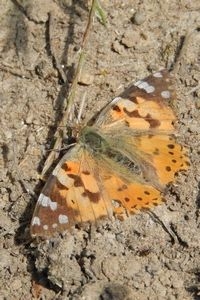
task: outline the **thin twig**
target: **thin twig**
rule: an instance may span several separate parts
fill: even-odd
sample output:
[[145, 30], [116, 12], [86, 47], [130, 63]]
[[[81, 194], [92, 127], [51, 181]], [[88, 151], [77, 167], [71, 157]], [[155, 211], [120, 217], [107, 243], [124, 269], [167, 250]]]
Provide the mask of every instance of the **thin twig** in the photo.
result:
[[[90, 31], [92, 26], [93, 18], [95, 13], [95, 9], [97, 4], [97, 0], [93, 0], [91, 6], [89, 14], [88, 20], [81, 44], [79, 57], [75, 75], [73, 79], [73, 80], [69, 94], [65, 101], [64, 106], [64, 111], [63, 116], [61, 120], [58, 125], [58, 128], [54, 136], [55, 140], [54, 146], [52, 150], [58, 149], [61, 145], [61, 140], [62, 140], [61, 136], [63, 133], [63, 131], [61, 135], [61, 129], [64, 125], [66, 125], [71, 116], [69, 115], [71, 114], [74, 101], [79, 78], [81, 73], [84, 61], [85, 51], [86, 46], [89, 36]], [[43, 170], [41, 176], [43, 178], [49, 169], [53, 162], [54, 161], [55, 151], [51, 151], [45, 162]]]
[[68, 97], [66, 100], [66, 113], [63, 115], [62, 124], [66, 124], [66, 120], [67, 121], [74, 101], [75, 95], [76, 90], [78, 82], [82, 69], [84, 61], [85, 54], [85, 50], [89, 35], [92, 24], [93, 18], [95, 13], [96, 1], [97, 0], [93, 0], [89, 14], [88, 20], [81, 44], [80, 50], [79, 60], [78, 62], [76, 71]]
[[80, 105], [78, 114], [77, 119], [77, 124], [80, 124], [81, 120], [81, 117], [83, 112], [84, 104], [85, 106], [86, 96], [87, 92], [85, 91], [82, 98]]
[[84, 59], [85, 54], [84, 53], [87, 41], [88, 41], [89, 33], [91, 28], [94, 15], [95, 14], [96, 0], [93, 0], [89, 14], [88, 20], [81, 44], [80, 50], [79, 51], [80, 53], [76, 71], [71, 87], [70, 92], [66, 100], [65, 104], [66, 110], [65, 108], [66, 114], [65, 112], [61, 121], [62, 124], [66, 124], [66, 122], [69, 116], [70, 111], [74, 101], [75, 93], [80, 75], [82, 70]]
[[3, 62], [1, 62], [0, 69], [1, 70], [5, 72], [8, 72], [13, 75], [24, 79], [24, 78], [27, 79], [32, 79], [31, 72], [31, 70], [26, 71], [26, 74], [21, 72], [22, 71], [17, 70], [11, 66]]

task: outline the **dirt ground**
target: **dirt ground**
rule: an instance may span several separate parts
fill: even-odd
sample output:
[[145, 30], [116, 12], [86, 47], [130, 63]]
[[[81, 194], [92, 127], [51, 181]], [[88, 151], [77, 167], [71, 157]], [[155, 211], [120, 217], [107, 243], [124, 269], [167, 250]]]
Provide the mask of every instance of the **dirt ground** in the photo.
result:
[[1, 190], [0, 229], [0, 299], [74, 299], [78, 300], [139, 299], [200, 299], [200, 193], [199, 189], [200, 149], [200, 93], [199, 82], [200, 8], [198, 0], [146, 1], [134, 1], [102, 0], [101, 3], [107, 15], [107, 28], [95, 18], [88, 45], [82, 78], [76, 94], [76, 110], [84, 96], [86, 101], [82, 117], [84, 122], [132, 82], [164, 67], [175, 69], [179, 139], [190, 150], [191, 166], [189, 172], [179, 174], [176, 183], [168, 188], [167, 202], [153, 210], [154, 214], [144, 213], [132, 216], [125, 221], [106, 221], [97, 227], [77, 228], [70, 233], [41, 242], [33, 241], [29, 235], [29, 227], [35, 204], [44, 182], [38, 178], [50, 149], [62, 110], [62, 103], [69, 90], [69, 85], [79, 53], [79, 48], [88, 17], [87, 1], [81, 0], [8, 1], [2, 0], [0, 4], [0, 65], [1, 155], [0, 186]]

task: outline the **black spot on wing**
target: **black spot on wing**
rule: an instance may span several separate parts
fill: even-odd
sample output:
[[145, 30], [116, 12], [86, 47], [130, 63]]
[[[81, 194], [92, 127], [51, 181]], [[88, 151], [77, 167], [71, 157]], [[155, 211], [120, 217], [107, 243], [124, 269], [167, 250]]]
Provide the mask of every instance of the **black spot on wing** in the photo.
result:
[[68, 174], [68, 177], [72, 178], [74, 181], [74, 185], [75, 187], [79, 187], [83, 186], [84, 188], [84, 185], [80, 177], [80, 176], [72, 174]]
[[160, 121], [152, 118], [152, 116], [148, 113], [145, 117], [140, 115], [138, 110], [137, 109], [132, 111], [128, 111], [125, 107], [124, 110], [123, 108], [124, 112], [129, 116], [127, 117], [134, 118], [142, 118], [147, 122], [149, 123], [150, 127], [151, 128], [155, 128], [160, 126]]
[[71, 169], [68, 165], [67, 163], [64, 163], [61, 167], [64, 171], [69, 172], [71, 171]]
[[100, 199], [100, 194], [99, 192], [95, 193], [93, 193], [85, 189], [83, 193], [82, 194], [83, 197], [88, 197], [91, 201], [92, 202], [97, 203]]
[[166, 168], [165, 168], [167, 172], [170, 172], [171, 171], [171, 167], [170, 166], [166, 166]]
[[134, 110], [130, 112], [131, 111], [129, 111], [125, 108], [123, 109], [126, 114], [130, 117], [141, 118], [140, 114], [139, 114], [138, 110]]
[[161, 121], [152, 118], [150, 114], [148, 114], [145, 119], [150, 125], [150, 128], [154, 128], [159, 127], [161, 123], [159, 122]]
[[86, 175], [90, 175], [90, 172], [86, 170], [87, 171], [82, 171], [82, 174]]
[[117, 105], [113, 105], [112, 110], [116, 111], [117, 112], [121, 112], [121, 110], [119, 106]]
[[174, 149], [176, 147], [172, 144], [169, 144], [166, 146], [170, 149]]

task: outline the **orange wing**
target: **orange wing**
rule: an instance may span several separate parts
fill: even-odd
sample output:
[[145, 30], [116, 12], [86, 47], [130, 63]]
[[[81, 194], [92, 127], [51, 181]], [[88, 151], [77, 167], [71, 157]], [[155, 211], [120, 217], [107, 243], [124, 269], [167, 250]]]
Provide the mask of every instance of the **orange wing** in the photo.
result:
[[162, 191], [167, 183], [173, 182], [178, 171], [187, 170], [189, 165], [190, 165], [187, 150], [175, 141], [175, 137], [170, 135], [161, 135], [148, 135], [134, 136], [121, 135], [119, 139], [116, 136], [114, 141], [111, 141], [113, 148], [118, 147], [118, 151], [121, 151], [124, 157], [128, 157], [130, 161], [135, 161], [139, 167], [141, 171], [144, 180], [158, 189]]
[[106, 132], [110, 133], [114, 130], [116, 132], [120, 129], [129, 129], [135, 132], [135, 135], [144, 132], [154, 132], [158, 131], [163, 132], [172, 133], [174, 129], [172, 123], [176, 118], [173, 111], [168, 105], [173, 102], [175, 98], [175, 94], [172, 88], [172, 79], [167, 70], [162, 70], [162, 71], [155, 73], [144, 79], [137, 82], [128, 88], [121, 95], [110, 102], [100, 113], [96, 121], [96, 126], [101, 128]]

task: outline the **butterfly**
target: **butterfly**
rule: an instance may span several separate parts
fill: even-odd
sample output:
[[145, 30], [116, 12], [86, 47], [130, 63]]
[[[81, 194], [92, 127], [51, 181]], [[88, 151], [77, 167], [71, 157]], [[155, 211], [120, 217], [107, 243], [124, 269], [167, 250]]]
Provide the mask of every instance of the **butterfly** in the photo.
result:
[[31, 223], [30, 231], [32, 236], [51, 237], [56, 233], [68, 230], [73, 226], [80, 223], [95, 222], [106, 217], [112, 220], [113, 216], [122, 220], [131, 214], [136, 213], [143, 209], [149, 209], [164, 201], [163, 193], [167, 184], [173, 182], [178, 171], [187, 170], [189, 165], [187, 150], [178, 144], [174, 135], [175, 129], [174, 124], [176, 117], [170, 105], [175, 99], [175, 94], [172, 83], [172, 77], [168, 71], [164, 69], [132, 85], [103, 108], [97, 116], [92, 125], [89, 123], [81, 129], [76, 145], [67, 152], [58, 164], [47, 181], [38, 199]]

